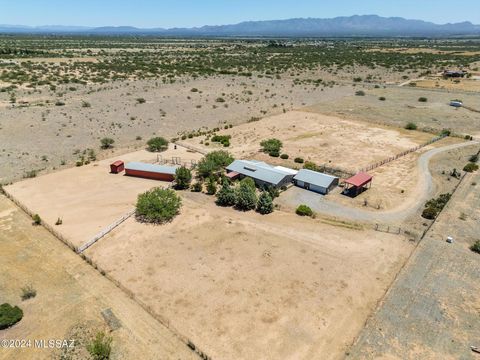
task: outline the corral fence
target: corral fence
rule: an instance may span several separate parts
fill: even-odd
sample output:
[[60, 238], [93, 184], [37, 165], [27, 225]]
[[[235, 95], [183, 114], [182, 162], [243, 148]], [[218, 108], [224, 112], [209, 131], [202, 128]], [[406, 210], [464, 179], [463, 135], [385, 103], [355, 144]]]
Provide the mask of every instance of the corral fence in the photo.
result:
[[400, 227], [387, 225], [381, 224], [375, 224], [374, 229], [375, 231], [387, 233], [391, 234], [395, 234], [400, 235], [402, 232], [402, 228]]
[[201, 154], [206, 155], [210, 152], [206, 150], [195, 146], [190, 144], [185, 143], [180, 141], [178, 141], [174, 144], [176, 144], [187, 149]]
[[409, 149], [398, 154], [369, 165], [365, 167], [358, 170], [358, 172], [367, 172], [389, 163], [396, 160], [409, 154], [417, 151], [431, 144], [441, 140], [445, 138], [448, 135], [444, 135], [433, 138], [429, 141], [425, 143]]
[[189, 168], [194, 168], [198, 165], [197, 164], [196, 160], [183, 161], [181, 157], [172, 157], [170, 158], [164, 157], [158, 153], [157, 157], [156, 164], [163, 165], [169, 165], [176, 166], [174, 165], [183, 166]]
[[338, 167], [329, 166], [325, 164], [323, 165], [318, 166], [318, 171], [327, 174], [343, 179], [349, 178], [356, 174], [348, 170]]
[[96, 235], [90, 240], [86, 243], [78, 248], [77, 251], [79, 254], [83, 252], [93, 245], [99, 240], [106, 236], [106, 235], [112, 231], [129, 218], [134, 214], [135, 214], [135, 209], [133, 209], [128, 212], [118, 220], [111, 224]]

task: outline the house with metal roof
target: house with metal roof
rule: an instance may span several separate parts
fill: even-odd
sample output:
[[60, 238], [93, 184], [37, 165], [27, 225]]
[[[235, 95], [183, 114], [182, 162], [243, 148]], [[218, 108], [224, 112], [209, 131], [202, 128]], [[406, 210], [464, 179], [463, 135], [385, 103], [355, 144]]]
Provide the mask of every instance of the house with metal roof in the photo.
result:
[[298, 173], [294, 178], [294, 182], [296, 186], [315, 192], [326, 195], [339, 184], [339, 178], [326, 174], [306, 169], [301, 169]]
[[272, 166], [264, 162], [252, 160], [236, 160], [226, 168], [228, 178], [241, 178], [248, 177], [252, 178], [259, 187], [271, 186], [277, 188], [283, 187], [291, 183], [295, 175], [295, 171], [285, 168]]

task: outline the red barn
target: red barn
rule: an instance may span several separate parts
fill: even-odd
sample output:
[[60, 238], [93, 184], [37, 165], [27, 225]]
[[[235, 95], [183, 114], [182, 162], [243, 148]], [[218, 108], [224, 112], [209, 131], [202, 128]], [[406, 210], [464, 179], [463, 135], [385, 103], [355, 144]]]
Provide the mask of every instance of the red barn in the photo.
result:
[[112, 174], [116, 174], [120, 173], [124, 171], [124, 162], [120, 160], [116, 161], [110, 165], [110, 169]]
[[176, 169], [176, 167], [159, 165], [137, 162], [128, 163], [125, 167], [126, 176], [138, 177], [157, 180], [170, 182], [174, 181]]

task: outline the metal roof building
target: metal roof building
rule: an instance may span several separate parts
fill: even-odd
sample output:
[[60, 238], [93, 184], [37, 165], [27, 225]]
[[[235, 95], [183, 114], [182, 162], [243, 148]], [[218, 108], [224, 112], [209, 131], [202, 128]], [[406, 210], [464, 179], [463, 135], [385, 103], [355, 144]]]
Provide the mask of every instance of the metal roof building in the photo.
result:
[[298, 173], [294, 178], [294, 183], [298, 186], [306, 189], [312, 191], [322, 194], [326, 195], [335, 187], [339, 184], [339, 178], [329, 175], [306, 169], [301, 169]]
[[165, 181], [173, 181], [177, 167], [169, 166], [165, 166], [146, 163], [136, 162], [132, 162], [125, 165], [125, 169], [126, 175], [130, 176], [139, 177], [158, 180]]
[[244, 177], [251, 177], [259, 187], [266, 186], [272, 186], [278, 188], [287, 185], [292, 182], [294, 175], [293, 171], [290, 169], [283, 169], [280, 167], [275, 167], [263, 162], [251, 160], [236, 160], [226, 168], [228, 173], [236, 173]]

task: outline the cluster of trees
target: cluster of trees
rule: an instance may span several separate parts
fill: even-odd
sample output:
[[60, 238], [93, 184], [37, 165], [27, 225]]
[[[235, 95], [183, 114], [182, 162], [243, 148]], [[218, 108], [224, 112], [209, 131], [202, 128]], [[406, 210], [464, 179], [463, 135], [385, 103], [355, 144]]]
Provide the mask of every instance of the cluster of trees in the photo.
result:
[[276, 193], [272, 188], [270, 191], [266, 189], [261, 192], [259, 196], [257, 196], [257, 190], [254, 181], [250, 178], [245, 178], [235, 187], [232, 186], [227, 179], [224, 179], [221, 189], [218, 192], [216, 202], [217, 205], [226, 207], [233, 206], [238, 210], [245, 211], [255, 210], [261, 214], [265, 215], [273, 212], [274, 208], [272, 193]]
[[451, 198], [451, 194], [447, 193], [448, 194], [441, 194], [438, 198], [429, 200], [425, 205], [425, 208], [422, 213], [422, 217], [426, 219], [433, 220], [434, 220], [443, 209]]
[[278, 157], [280, 156], [280, 152], [283, 146], [282, 142], [280, 140], [271, 138], [273, 139], [264, 140], [260, 143], [263, 152], [268, 154], [273, 157]]

